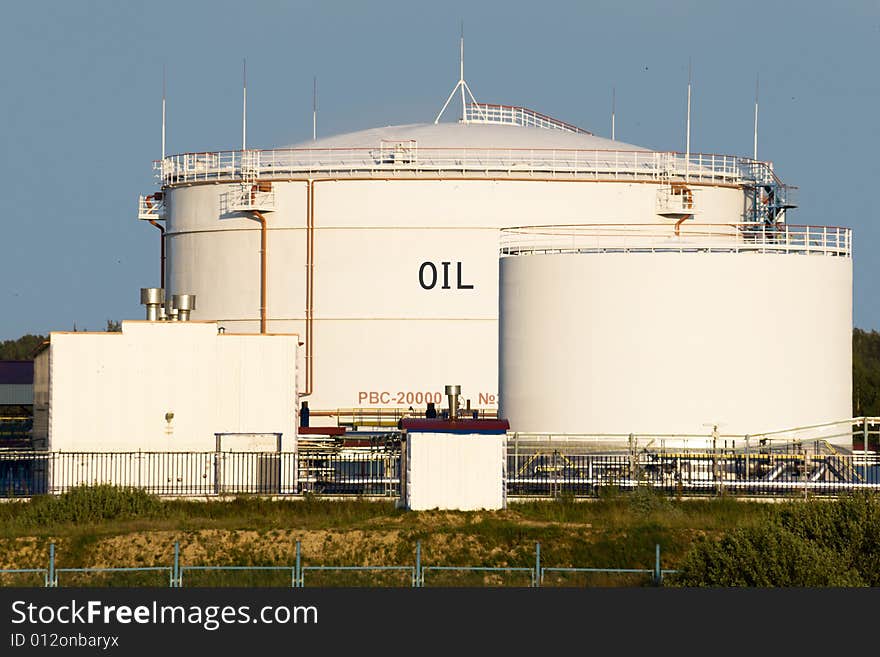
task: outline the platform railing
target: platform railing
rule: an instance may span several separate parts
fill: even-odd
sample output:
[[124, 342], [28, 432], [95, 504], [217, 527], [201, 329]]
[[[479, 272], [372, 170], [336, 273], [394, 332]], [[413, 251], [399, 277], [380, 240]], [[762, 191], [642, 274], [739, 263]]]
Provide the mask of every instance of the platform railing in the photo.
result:
[[852, 230], [846, 227], [751, 223], [725, 224], [699, 224], [669, 221], [665, 224], [602, 224], [559, 226], [532, 226], [501, 229], [500, 254], [506, 256], [560, 253], [650, 252], [785, 253], [852, 257]]
[[573, 125], [524, 107], [484, 103], [467, 103], [465, 107], [464, 120], [470, 123], [477, 123], [511, 125], [564, 131], [565, 132], [592, 135], [593, 133]]
[[667, 182], [671, 180], [737, 185], [759, 182], [772, 174], [772, 164], [732, 155], [624, 150], [480, 148], [412, 148], [407, 158], [394, 157], [387, 147], [378, 144], [373, 148], [300, 148], [260, 150], [256, 149], [190, 153], [172, 155], [154, 163], [156, 174], [163, 186], [204, 182], [235, 182], [254, 179], [269, 180], [311, 175], [360, 176], [383, 177], [393, 173], [468, 175], [542, 175], [585, 178], [592, 180], [630, 180]]

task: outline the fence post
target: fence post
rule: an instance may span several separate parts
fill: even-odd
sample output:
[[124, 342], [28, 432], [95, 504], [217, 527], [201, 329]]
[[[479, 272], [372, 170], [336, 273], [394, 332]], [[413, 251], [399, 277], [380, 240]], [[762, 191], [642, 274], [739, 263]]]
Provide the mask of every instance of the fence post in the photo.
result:
[[660, 545], [656, 543], [655, 548], [655, 559], [654, 578], [654, 582], [655, 586], [662, 586], [662, 575], [660, 555]]
[[413, 586], [416, 587], [422, 587], [421, 570], [421, 542], [417, 540], [416, 554], [415, 580]]
[[634, 482], [636, 478], [636, 453], [637, 449], [635, 436], [631, 432], [628, 439], [629, 453], [629, 478], [631, 482]]
[[179, 550], [179, 541], [175, 541], [174, 546], [174, 555], [171, 588], [179, 588], [181, 584], [180, 577]]
[[51, 542], [49, 553], [49, 565], [47, 582], [46, 587], [57, 587], [57, 580], [55, 570], [55, 544]]
[[301, 568], [301, 541], [297, 539], [295, 549], [295, 564], [294, 587], [302, 587], [302, 581], [301, 577], [302, 573]]
[[[746, 482], [751, 483], [750, 460], [750, 436], [746, 433], [745, 440], [746, 444], [745, 461], [745, 477]], [[747, 490], [751, 490], [748, 487]]]
[[803, 473], [804, 495], [804, 501], [808, 500], [808, 483], [809, 479], [808, 475], [809, 463], [809, 458], [808, 449], [806, 445], [802, 445], [803, 455]]
[[540, 542], [536, 542], [536, 555], [535, 576], [535, 580], [534, 587], [540, 587], [542, 582], [541, 561]]

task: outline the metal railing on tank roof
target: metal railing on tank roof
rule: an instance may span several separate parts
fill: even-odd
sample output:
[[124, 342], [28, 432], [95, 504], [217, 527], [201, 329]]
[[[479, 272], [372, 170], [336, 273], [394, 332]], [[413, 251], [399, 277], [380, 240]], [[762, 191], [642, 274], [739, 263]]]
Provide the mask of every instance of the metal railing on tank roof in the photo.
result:
[[382, 177], [392, 172], [419, 175], [509, 176], [541, 174], [552, 177], [575, 177], [599, 181], [617, 180], [658, 182], [683, 181], [694, 183], [733, 185], [760, 184], [776, 179], [771, 163], [731, 155], [625, 150], [547, 149], [535, 148], [418, 148], [392, 149], [377, 143], [375, 148], [304, 148], [186, 153], [169, 156], [153, 163], [162, 187], [205, 182], [235, 182], [247, 179], [274, 180], [306, 175]]
[[592, 135], [593, 133], [576, 126], [524, 107], [485, 103], [467, 103], [465, 106], [464, 121], [470, 123], [477, 123], [511, 125], [556, 130], [573, 133]]
[[698, 224], [682, 222], [664, 224], [602, 224], [559, 226], [532, 226], [501, 229], [500, 252], [502, 256], [566, 253], [770, 253], [852, 257], [852, 230], [844, 227], [777, 224], [773, 225], [750, 223], [722, 224]]

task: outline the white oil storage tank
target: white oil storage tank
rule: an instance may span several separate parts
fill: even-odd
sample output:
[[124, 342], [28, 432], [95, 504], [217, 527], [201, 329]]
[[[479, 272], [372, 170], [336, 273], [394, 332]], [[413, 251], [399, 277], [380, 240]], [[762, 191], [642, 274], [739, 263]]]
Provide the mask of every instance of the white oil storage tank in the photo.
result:
[[749, 223], [722, 227], [708, 225], [619, 227], [599, 226], [532, 227], [503, 231], [500, 261], [500, 410], [515, 431], [578, 434], [704, 435], [711, 431], [734, 435], [754, 434], [843, 420], [851, 417], [852, 262], [850, 229]]
[[141, 202], [141, 218], [164, 222], [167, 263], [164, 267], [166, 294], [193, 293], [199, 298], [192, 319], [217, 321], [230, 332], [298, 333], [302, 339], [299, 391], [309, 403], [314, 421], [339, 409], [374, 407], [417, 408], [442, 401], [442, 382], [459, 381], [476, 409], [497, 406], [498, 358], [498, 241], [501, 228], [536, 223], [650, 224], [680, 231], [693, 221], [719, 226], [758, 219], [772, 204], [755, 201], [760, 185], [773, 180], [771, 164], [734, 156], [658, 152], [610, 140], [525, 108], [473, 103], [465, 105], [461, 121], [392, 126], [319, 139], [287, 148], [170, 155], [157, 163], [162, 190]]

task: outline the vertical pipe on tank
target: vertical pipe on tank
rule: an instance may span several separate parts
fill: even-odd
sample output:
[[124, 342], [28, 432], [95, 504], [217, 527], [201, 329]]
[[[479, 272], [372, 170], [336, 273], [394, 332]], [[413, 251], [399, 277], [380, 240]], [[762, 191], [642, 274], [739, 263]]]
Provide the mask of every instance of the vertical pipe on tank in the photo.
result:
[[675, 236], [678, 237], [680, 236], [680, 228], [682, 223], [692, 217], [694, 215], [686, 214], [681, 217], [676, 223], [674, 229]]
[[314, 338], [313, 321], [314, 299], [314, 216], [315, 194], [315, 180], [307, 179], [306, 230], [306, 307], [305, 311], [306, 323], [306, 385], [302, 395], [309, 395], [313, 392], [314, 376], [313, 370], [314, 364], [314, 351], [313, 346]]
[[252, 210], [253, 217], [261, 224], [261, 247], [260, 252], [261, 256], [260, 273], [260, 333], [264, 335], [267, 331], [267, 231], [267, 224], [265, 216], [259, 210]]
[[166, 260], [165, 237], [165, 228], [152, 219], [148, 222], [161, 231], [160, 232], [160, 288], [165, 288], [165, 268]]

